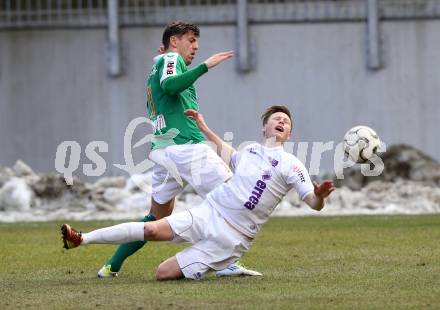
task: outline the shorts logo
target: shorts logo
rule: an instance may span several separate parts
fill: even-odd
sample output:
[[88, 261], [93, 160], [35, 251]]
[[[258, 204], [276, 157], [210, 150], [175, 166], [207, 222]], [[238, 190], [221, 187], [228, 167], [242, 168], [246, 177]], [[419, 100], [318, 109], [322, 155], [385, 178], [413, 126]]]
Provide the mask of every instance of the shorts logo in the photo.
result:
[[170, 61], [167, 63], [166, 70], [166, 74], [168, 75], [172, 75], [174, 72], [174, 61]]
[[294, 166], [293, 170], [296, 172], [299, 177], [301, 182], [304, 183], [306, 182], [304, 181], [306, 181], [303, 173], [300, 167], [296, 166]]
[[202, 275], [200, 272], [195, 272], [197, 273], [194, 273], [193, 277], [194, 275], [194, 279], [201, 279]]

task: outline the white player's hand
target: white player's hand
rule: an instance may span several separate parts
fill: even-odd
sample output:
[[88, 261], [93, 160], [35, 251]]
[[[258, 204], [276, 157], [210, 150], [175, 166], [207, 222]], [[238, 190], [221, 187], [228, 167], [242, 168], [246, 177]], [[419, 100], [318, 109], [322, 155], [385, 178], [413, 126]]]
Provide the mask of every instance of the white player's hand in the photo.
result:
[[228, 52], [224, 52], [218, 53], [213, 55], [207, 59], [206, 59], [204, 63], [207, 65], [208, 69], [210, 69], [214, 67], [220, 63], [232, 57], [233, 57], [234, 53], [233, 51], [226, 51]]
[[165, 54], [166, 51], [164, 45], [161, 45], [157, 50], [158, 53], [161, 54]]
[[317, 182], [313, 181], [314, 191], [315, 195], [323, 199], [329, 196], [331, 192], [333, 192], [335, 189], [333, 181], [329, 180], [327, 180], [322, 183], [323, 184], [318, 184]]
[[185, 115], [195, 120], [196, 122], [198, 127], [203, 131], [207, 129], [208, 129], [208, 127], [206, 123], [202, 114], [195, 110], [192, 109], [188, 109], [184, 111]]

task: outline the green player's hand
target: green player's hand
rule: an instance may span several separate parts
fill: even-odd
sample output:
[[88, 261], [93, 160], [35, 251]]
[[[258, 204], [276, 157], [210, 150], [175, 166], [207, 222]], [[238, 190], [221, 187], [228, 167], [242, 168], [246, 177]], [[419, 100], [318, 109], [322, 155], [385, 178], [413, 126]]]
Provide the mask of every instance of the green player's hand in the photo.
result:
[[223, 52], [212, 55], [212, 56], [205, 60], [205, 62], [204, 62], [208, 68], [209, 69], [210, 69], [216, 66], [220, 63], [230, 58], [234, 55], [234, 52], [232, 51], [226, 51], [228, 52]]

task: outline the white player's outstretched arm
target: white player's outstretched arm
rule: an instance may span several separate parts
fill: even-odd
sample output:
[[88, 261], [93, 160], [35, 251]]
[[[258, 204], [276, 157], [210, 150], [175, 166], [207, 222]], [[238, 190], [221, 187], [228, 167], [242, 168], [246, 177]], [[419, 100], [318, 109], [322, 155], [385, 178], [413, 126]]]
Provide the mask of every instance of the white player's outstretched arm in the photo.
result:
[[334, 186], [333, 181], [327, 180], [322, 183], [323, 184], [318, 184], [317, 182], [313, 182], [314, 188], [314, 192], [306, 196], [304, 200], [312, 209], [319, 211], [324, 207], [324, 199], [329, 196], [332, 191], [334, 191], [335, 187]]
[[185, 114], [195, 120], [199, 128], [205, 135], [208, 140], [212, 142], [216, 145], [217, 154], [228, 164], [231, 156], [236, 150], [225, 142], [208, 127], [204, 119], [202, 114], [192, 109], [185, 110]]

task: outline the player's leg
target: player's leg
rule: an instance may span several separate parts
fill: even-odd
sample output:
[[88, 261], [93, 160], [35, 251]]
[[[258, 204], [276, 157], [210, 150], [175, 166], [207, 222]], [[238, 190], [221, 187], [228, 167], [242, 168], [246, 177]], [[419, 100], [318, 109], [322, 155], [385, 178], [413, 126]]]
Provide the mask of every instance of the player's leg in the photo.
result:
[[158, 220], [170, 215], [172, 212], [174, 208], [175, 200], [174, 198], [164, 203], [160, 203], [155, 200], [153, 195], [151, 201], [151, 205], [150, 214], [152, 215]]
[[[172, 240], [176, 242], [188, 241], [194, 243], [203, 240], [205, 228], [209, 222], [209, 217], [212, 212], [210, 209], [206, 208], [195, 208], [195, 212], [187, 211], [156, 221], [144, 223], [137, 222], [125, 223], [99, 229], [83, 234], [79, 232], [67, 224], [62, 225], [62, 236], [65, 249], [71, 249], [82, 245], [93, 244], [113, 244], [147, 240], [156, 241], [168, 241]], [[176, 257], [171, 257], [159, 266], [156, 276], [158, 280], [177, 279], [184, 277]], [[192, 272], [195, 272], [195, 276], [203, 274], [210, 268], [203, 264], [199, 266], [197, 262], [193, 263], [192, 259], [198, 260], [197, 256], [191, 255], [191, 247], [184, 251], [182, 262], [183, 265], [187, 261], [192, 261], [185, 276], [189, 278], [195, 278]], [[180, 232], [183, 236], [178, 236]], [[174, 223], [172, 227], [170, 223]]]
[[174, 280], [183, 278], [184, 276], [177, 261], [177, 260], [176, 256], [174, 256], [169, 258], [160, 264], [156, 272], [156, 279], [160, 281], [165, 280]]
[[[146, 243], [146, 241], [138, 241], [119, 245], [118, 247], [110, 259], [106, 261], [104, 265], [98, 272], [98, 277], [102, 278], [111, 277], [115, 277], [121, 268], [124, 261], [130, 256], [136, 252], [143, 247]], [[171, 200], [163, 204], [156, 202], [152, 196], [151, 203], [151, 208], [150, 213], [141, 220], [141, 222], [148, 222], [157, 220], [162, 218], [171, 214], [174, 207], [174, 199]]]
[[[199, 280], [208, 272], [214, 270], [221, 270], [230, 266], [246, 252], [251, 246], [252, 240], [231, 227], [219, 213], [206, 202], [201, 205], [201, 206], [167, 217], [168, 222], [175, 236], [172, 242], [186, 241], [192, 243], [193, 245], [176, 254], [176, 260], [184, 277], [188, 279]], [[175, 270], [178, 268], [174, 265], [173, 273], [167, 274], [164, 266], [159, 271], [164, 272], [159, 274], [160, 280], [171, 279], [179, 274]]]
[[152, 222], [132, 222], [124, 223], [108, 227], [97, 229], [87, 233], [82, 233], [77, 231], [68, 224], [63, 224], [61, 228], [63, 242], [66, 249], [71, 249], [82, 245], [95, 244], [121, 244], [138, 241], [143, 241], [147, 240], [152, 241], [170, 241], [174, 238], [174, 234], [166, 218]]
[[186, 248], [172, 257], [168, 259], [159, 266], [156, 275], [157, 280], [168, 280], [179, 279], [184, 277], [190, 279], [199, 279], [207, 272], [212, 269], [202, 261], [200, 264], [197, 254], [201, 251], [195, 248], [196, 246], [202, 244], [203, 240], [208, 238], [211, 224], [210, 217], [212, 210], [204, 205], [208, 204], [204, 201], [201, 205], [172, 215], [164, 219], [167, 221], [174, 236], [172, 241], [176, 243], [187, 242], [194, 244], [194, 245]]
[[[182, 186], [173, 178], [163, 166], [156, 164], [153, 168], [152, 184], [155, 191], [152, 196], [151, 203], [150, 213], [141, 220], [143, 222], [148, 222], [158, 220], [171, 214], [174, 207], [174, 197], [182, 190]], [[116, 275], [120, 270], [124, 261], [130, 256], [136, 252], [145, 245], [145, 241], [140, 242], [135, 242], [128, 244], [124, 244], [120, 245], [112, 256], [98, 272], [98, 277], [103, 278], [118, 276]], [[157, 150], [153, 153], [162, 153], [158, 155], [165, 156], [165, 150]]]
[[[62, 236], [65, 249], [71, 249], [82, 245], [93, 244], [112, 244], [124, 242], [145, 241], [143, 240], [158, 241], [172, 241], [179, 242], [184, 241], [171, 227], [168, 221], [170, 217], [153, 222], [142, 223], [138, 222], [125, 223], [99, 229], [83, 234], [79, 232], [67, 224], [62, 224]], [[184, 277], [181, 266], [177, 260], [176, 256], [168, 259], [159, 266], [156, 275], [157, 280], [164, 280], [179, 279]], [[206, 265], [195, 262], [187, 266], [185, 277], [197, 280], [196, 276], [206, 273], [210, 268]], [[174, 222], [176, 227], [183, 228], [186, 235], [188, 235], [188, 225], [192, 225], [192, 214], [189, 212], [182, 212]], [[191, 248], [188, 249], [183, 256], [183, 265], [185, 261], [191, 261]], [[199, 240], [202, 236], [196, 234], [192, 234], [190, 239]], [[204, 224], [200, 222], [197, 230], [200, 231]], [[192, 256], [197, 262], [198, 258], [196, 256]], [[195, 271], [195, 276], [192, 275]]]

